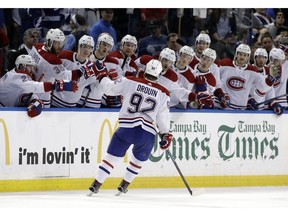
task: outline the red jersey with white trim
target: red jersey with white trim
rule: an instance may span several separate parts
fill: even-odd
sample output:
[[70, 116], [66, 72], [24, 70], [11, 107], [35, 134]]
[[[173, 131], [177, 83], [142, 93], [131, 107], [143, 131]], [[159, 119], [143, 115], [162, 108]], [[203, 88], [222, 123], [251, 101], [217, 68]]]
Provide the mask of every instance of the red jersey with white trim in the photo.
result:
[[99, 86], [102, 88], [105, 94], [114, 95], [123, 95], [123, 103], [119, 113], [119, 127], [129, 128], [133, 128], [137, 126], [141, 126], [145, 130], [155, 135], [156, 131], [153, 123], [155, 122], [159, 128], [160, 134], [168, 133], [170, 126], [170, 118], [169, 105], [170, 99], [168, 90], [158, 83], [152, 82], [143, 78], [138, 78], [130, 76], [131, 77], [123, 77], [112, 82], [109, 78], [105, 77], [102, 79]]
[[24, 73], [18, 73], [13, 69], [5, 74], [0, 80], [0, 102], [2, 106], [9, 107], [27, 107], [32, 99], [38, 99], [36, 93], [41, 93], [45, 92], [44, 88], [44, 84], [43, 82], [39, 82], [33, 81], [31, 77], [28, 75]]
[[[43, 81], [48, 82], [54, 83], [56, 79], [57, 80], [70, 80], [72, 79], [72, 75], [71, 71], [66, 69], [63, 65], [61, 60], [60, 57], [53, 53], [48, 51], [45, 47], [44, 44], [35, 44], [32, 49], [29, 55], [33, 57], [37, 65], [37, 69], [35, 73], [36, 79], [37, 81], [44, 73]], [[50, 105], [51, 95], [49, 91], [48, 93], [38, 94], [39, 98], [43, 101], [45, 107], [50, 107]]]
[[222, 90], [230, 96], [230, 109], [247, 109], [247, 103], [252, 87], [256, 86], [260, 92], [265, 93], [272, 87], [266, 82], [265, 77], [257, 73], [257, 69], [251, 65], [247, 65], [243, 67], [239, 67], [235, 65], [233, 60], [229, 59], [225, 59], [225, 60], [221, 62], [220, 71], [220, 76], [222, 83], [222, 87], [221, 85]]
[[[84, 76], [81, 76], [77, 82], [78, 88], [79, 89], [75, 92], [64, 91], [62, 92], [54, 92], [52, 100], [52, 105], [55, 107], [76, 107], [77, 103], [80, 99], [83, 91], [86, 86], [94, 82], [99, 82], [95, 80], [95, 76], [92, 76], [87, 79], [86, 80]], [[88, 64], [91, 63], [88, 58], [83, 62], [82, 63], [78, 61], [76, 57], [77, 53], [69, 50], [63, 50], [59, 56], [62, 62], [63, 62], [63, 66], [68, 70], [74, 70], [79, 69], [83, 66]]]

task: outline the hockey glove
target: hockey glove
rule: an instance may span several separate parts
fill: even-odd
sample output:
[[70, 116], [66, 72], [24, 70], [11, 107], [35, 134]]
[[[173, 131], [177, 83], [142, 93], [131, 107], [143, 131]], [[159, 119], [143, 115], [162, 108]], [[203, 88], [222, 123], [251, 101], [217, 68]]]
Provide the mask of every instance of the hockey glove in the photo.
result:
[[99, 83], [103, 77], [107, 77], [108, 75], [108, 73], [106, 67], [104, 66], [97, 60], [93, 65], [91, 68], [91, 69], [93, 72], [96, 78], [96, 80], [99, 80]]
[[56, 91], [58, 92], [67, 91], [76, 92], [78, 90], [78, 86], [76, 82], [72, 81], [56, 80], [54, 84], [55, 88]]
[[219, 95], [218, 99], [219, 99], [220, 104], [221, 108], [225, 109], [226, 108], [230, 106], [230, 96], [226, 93]]
[[279, 80], [281, 77], [281, 66], [276, 66], [273, 64], [272, 63], [269, 67], [269, 74], [267, 78], [274, 83], [278, 81], [279, 81]]
[[167, 133], [160, 135], [160, 137], [161, 139], [159, 143], [161, 149], [164, 150], [168, 149], [171, 144], [171, 143], [173, 136], [171, 133]]
[[273, 111], [275, 114], [279, 115], [283, 114], [283, 113], [285, 109], [285, 108], [278, 103], [277, 102], [273, 102], [269, 105], [270, 107]]
[[92, 69], [90, 68], [92, 68], [94, 64], [90, 63], [89, 65], [85, 65], [83, 66], [79, 69], [83, 75], [85, 79], [87, 79], [92, 76], [94, 76], [94, 73]]
[[247, 105], [247, 109], [250, 110], [258, 110], [258, 108], [259, 110], [258, 105], [255, 99], [253, 98], [249, 98]]
[[198, 109], [202, 109], [204, 106], [210, 108], [213, 106], [213, 100], [212, 96], [207, 94], [201, 93], [202, 94], [198, 94], [197, 97], [197, 102], [199, 105], [198, 104]]
[[38, 116], [42, 111], [44, 107], [43, 102], [41, 100], [35, 99], [33, 100], [32, 100], [30, 104], [29, 104], [27, 108], [27, 112], [28, 116], [32, 118]]
[[204, 76], [197, 76], [195, 79], [195, 92], [198, 93], [202, 93], [206, 91], [207, 89], [207, 85], [206, 80]]

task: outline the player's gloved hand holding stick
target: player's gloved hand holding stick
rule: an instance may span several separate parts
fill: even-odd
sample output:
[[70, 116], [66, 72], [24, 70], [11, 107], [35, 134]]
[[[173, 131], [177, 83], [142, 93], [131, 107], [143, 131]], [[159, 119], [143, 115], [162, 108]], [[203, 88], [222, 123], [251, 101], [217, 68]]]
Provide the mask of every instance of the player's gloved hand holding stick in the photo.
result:
[[67, 91], [76, 92], [78, 90], [78, 86], [76, 82], [74, 81], [68, 81], [60, 80], [56, 80], [54, 84], [54, 89], [58, 92]]

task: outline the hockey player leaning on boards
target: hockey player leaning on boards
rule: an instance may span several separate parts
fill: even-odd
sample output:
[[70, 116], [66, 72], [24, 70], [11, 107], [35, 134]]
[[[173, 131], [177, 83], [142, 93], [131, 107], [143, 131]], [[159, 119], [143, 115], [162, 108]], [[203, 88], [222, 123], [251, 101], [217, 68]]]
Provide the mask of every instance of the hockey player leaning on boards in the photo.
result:
[[11, 107], [27, 107], [27, 112], [30, 117], [34, 117], [40, 114], [43, 108], [43, 101], [39, 100], [36, 94], [39, 93], [49, 92], [53, 90], [60, 91], [71, 91], [75, 92], [78, 88], [77, 84], [71, 81], [55, 81], [54, 83], [48, 82], [40, 82], [34, 81], [34, 73], [36, 64], [34, 60], [31, 56], [27, 55], [20, 55], [16, 60], [15, 64], [16, 66], [15, 68], [5, 74], [0, 80], [0, 106]]
[[[258, 91], [262, 94], [265, 94], [273, 85], [277, 81], [279, 76], [279, 71], [269, 70], [269, 76], [265, 77], [258, 73], [256, 68], [249, 64], [251, 50], [249, 46], [245, 44], [240, 44], [236, 49], [234, 60], [229, 59], [225, 59], [220, 62], [220, 69], [221, 87], [225, 93], [227, 93], [230, 97], [230, 109], [247, 109], [247, 100], [249, 106], [257, 107], [255, 100], [249, 99], [249, 95], [252, 88], [256, 86]], [[218, 90], [216, 88], [215, 92]]]
[[[267, 65], [266, 64], [268, 60], [268, 55], [267, 51], [263, 48], [257, 48], [254, 53], [254, 62], [253, 67], [254, 65], [257, 69], [258, 73], [264, 76], [265, 77], [267, 77], [269, 73], [269, 66]], [[253, 89], [252, 87], [250, 94], [250, 98], [254, 98], [257, 103], [261, 103], [267, 100], [269, 100], [275, 98], [275, 92], [274, 88], [272, 88], [264, 94], [259, 93], [256, 87], [254, 87]], [[280, 115], [284, 112], [284, 108], [275, 100], [268, 103], [267, 102], [268, 105], [263, 104], [259, 105], [256, 107], [260, 110], [265, 109], [272, 109], [275, 114]], [[282, 57], [282, 61], [285, 57], [283, 51], [279, 49], [273, 48], [270, 52], [269, 59], [270, 57], [272, 63], [271, 64], [275, 61], [279, 60], [278, 62], [280, 63]], [[253, 107], [248, 107], [248, 109], [253, 109]]]
[[[205, 94], [196, 94], [198, 93], [187, 89], [181, 85], [178, 79], [178, 75], [176, 73], [171, 67], [173, 63], [174, 63], [176, 59], [174, 51], [168, 48], [164, 48], [160, 53], [159, 57], [159, 61], [161, 62], [163, 69], [158, 79], [159, 83], [169, 90], [171, 99], [170, 107], [179, 107], [187, 109], [188, 108], [193, 108], [202, 109], [204, 105], [211, 107], [213, 103], [212, 96]], [[135, 62], [140, 69], [138, 75], [140, 77], [142, 76], [143, 70], [146, 66], [147, 62], [154, 58], [148, 55], [144, 55], [135, 60]], [[199, 84], [195, 83], [195, 89], [201, 89], [204, 84], [202, 83]]]
[[[94, 41], [92, 37], [87, 35], [83, 35], [79, 40], [78, 45], [78, 51], [74, 52], [69, 50], [63, 50], [59, 56], [63, 62], [63, 66], [68, 70], [76, 70], [87, 65], [91, 65], [91, 67], [93, 63], [89, 60], [89, 57], [92, 52], [94, 48]], [[82, 93], [84, 89], [87, 85], [93, 85], [96, 90], [98, 81], [97, 83], [95, 76], [91, 76], [87, 79], [82, 75], [77, 83], [78, 85], [78, 92], [54, 92], [52, 99], [52, 107], [75, 107], [81, 98]], [[106, 70], [98, 61], [97, 65], [99, 70]], [[100, 102], [102, 96], [101, 92], [97, 91], [99, 92]]]
[[114, 168], [123, 158], [130, 146], [133, 144], [132, 153], [129, 158], [130, 160], [123, 178], [118, 188], [119, 193], [126, 193], [129, 185], [139, 173], [143, 165], [148, 159], [151, 153], [155, 140], [156, 130], [153, 123], [155, 122], [159, 129], [161, 138], [160, 147], [163, 151], [170, 146], [173, 135], [169, 133], [170, 121], [169, 105], [170, 97], [168, 90], [157, 82], [158, 77], [162, 70], [161, 62], [154, 59], [148, 62], [144, 74], [144, 78], [128, 77], [123, 77], [114, 82], [107, 78], [95, 75], [99, 79], [100, 85], [107, 94], [112, 95], [123, 95], [124, 100], [119, 115], [119, 129], [114, 133], [109, 145], [106, 155], [98, 168], [96, 178], [89, 188], [91, 194], [98, 193], [99, 189]]
[[[33, 57], [37, 65], [37, 71], [36, 69], [35, 74], [37, 81], [44, 73], [43, 81], [49, 82], [53, 82], [56, 80], [61, 80], [66, 79], [76, 81], [83, 75], [86, 79], [92, 75], [90, 70], [86, 66], [76, 70], [69, 70], [65, 69], [59, 56], [62, 50], [65, 40], [64, 34], [61, 30], [56, 28], [57, 29], [51, 29], [47, 32], [46, 36], [46, 40], [47, 40], [44, 44], [40, 43], [34, 45], [29, 55]], [[45, 107], [49, 108], [51, 104], [51, 96], [50, 92], [48, 93], [43, 93], [39, 94], [39, 98], [43, 101]]]

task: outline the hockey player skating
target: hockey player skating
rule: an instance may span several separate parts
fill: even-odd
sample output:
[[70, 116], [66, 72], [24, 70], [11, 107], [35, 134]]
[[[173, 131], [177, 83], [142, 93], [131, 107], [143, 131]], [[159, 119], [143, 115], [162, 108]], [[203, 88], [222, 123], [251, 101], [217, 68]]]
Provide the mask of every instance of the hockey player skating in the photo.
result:
[[118, 188], [119, 193], [126, 193], [129, 185], [139, 173], [144, 163], [149, 157], [154, 144], [156, 134], [155, 122], [158, 128], [161, 139], [160, 143], [160, 147], [163, 151], [169, 147], [173, 136], [169, 132], [170, 117], [169, 108], [170, 96], [168, 90], [156, 82], [162, 70], [161, 62], [153, 59], [147, 65], [144, 74], [144, 78], [128, 77], [119, 78], [115, 83], [106, 77], [101, 78], [95, 74], [104, 90], [108, 95], [123, 95], [123, 104], [119, 114], [119, 129], [114, 133], [108, 148], [107, 153], [100, 165], [97, 172], [96, 178], [88, 189], [92, 192], [89, 194], [98, 193], [99, 189], [106, 179], [110, 174], [117, 163], [121, 161], [130, 145], [134, 144], [128, 165], [122, 181]]
[[57, 81], [53, 83], [49, 82], [37, 82], [33, 80], [33, 74], [35, 70], [36, 63], [32, 57], [28, 55], [20, 55], [15, 62], [16, 67], [10, 71], [5, 74], [0, 80], [0, 106], [11, 107], [27, 107], [27, 112], [28, 116], [33, 117], [38, 116], [41, 112], [43, 108], [43, 102], [38, 98], [37, 93], [49, 92], [53, 90], [57, 91], [75, 91], [78, 89], [77, 84], [71, 81]]

